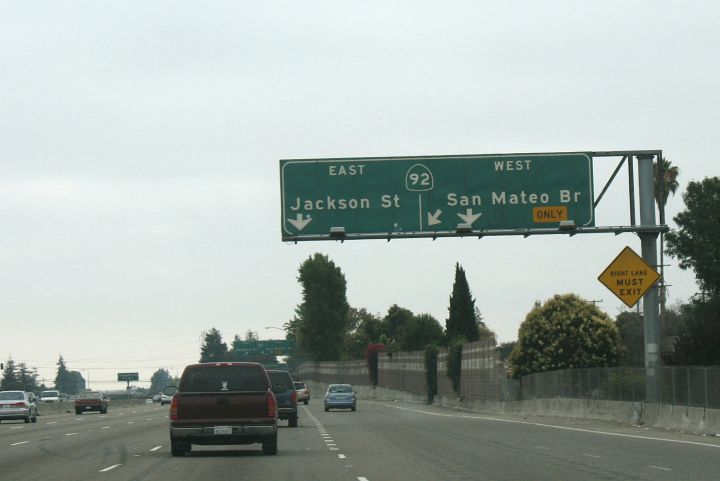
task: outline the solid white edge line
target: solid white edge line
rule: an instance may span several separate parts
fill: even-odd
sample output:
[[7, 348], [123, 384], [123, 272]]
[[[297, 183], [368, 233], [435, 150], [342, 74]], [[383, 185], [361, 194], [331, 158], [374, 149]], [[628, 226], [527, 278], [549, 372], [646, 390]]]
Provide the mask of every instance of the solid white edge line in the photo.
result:
[[110, 466], [106, 468], [99, 470], [99, 472], [106, 472], [116, 468], [122, 465], [123, 464], [116, 464], [111, 466]]
[[694, 445], [716, 448], [720, 449], [720, 445], [690, 441], [635, 435], [577, 428], [524, 421], [512, 420], [483, 416], [459, 415], [445, 414], [435, 413], [385, 404], [380, 404], [384, 406], [424, 414], [443, 417], [449, 417], [473, 419], [517, 424], [530, 425], [555, 429], [603, 435], [664, 442], [681, 444]]
[[151, 449], [149, 450], [152, 452], [156, 451], [162, 448], [164, 446], [157, 446]]
[[31, 442], [29, 441], [21, 441], [23, 442], [18, 442], [10, 444], [10, 446], [15, 446], [25, 444]]

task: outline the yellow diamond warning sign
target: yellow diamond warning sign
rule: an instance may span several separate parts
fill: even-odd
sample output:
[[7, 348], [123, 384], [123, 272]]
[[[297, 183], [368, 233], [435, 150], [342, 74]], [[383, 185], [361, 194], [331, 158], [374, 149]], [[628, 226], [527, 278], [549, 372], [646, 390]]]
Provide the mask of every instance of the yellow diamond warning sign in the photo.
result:
[[655, 269], [629, 247], [625, 247], [597, 279], [609, 289], [621, 300], [629, 307], [633, 307], [644, 294], [653, 286], [660, 276]]

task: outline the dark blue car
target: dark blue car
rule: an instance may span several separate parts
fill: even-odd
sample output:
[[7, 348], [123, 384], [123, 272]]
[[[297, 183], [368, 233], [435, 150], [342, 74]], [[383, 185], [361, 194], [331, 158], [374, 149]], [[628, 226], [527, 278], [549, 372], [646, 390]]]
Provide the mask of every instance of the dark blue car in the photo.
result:
[[334, 408], [350, 409], [355, 412], [356, 408], [356, 403], [357, 397], [351, 385], [347, 384], [330, 384], [324, 398], [324, 407], [326, 412]]

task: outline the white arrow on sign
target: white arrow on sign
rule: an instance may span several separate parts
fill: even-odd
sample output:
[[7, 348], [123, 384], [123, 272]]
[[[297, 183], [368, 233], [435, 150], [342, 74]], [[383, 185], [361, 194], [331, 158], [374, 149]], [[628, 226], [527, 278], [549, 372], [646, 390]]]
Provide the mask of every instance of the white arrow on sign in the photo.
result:
[[312, 218], [308, 216], [305, 220], [302, 215], [302, 214], [297, 214], [296, 219], [292, 219], [288, 218], [287, 221], [289, 222], [300, 231], [302, 231], [306, 225], [307, 226], [312, 220]]
[[457, 215], [466, 223], [468, 224], [472, 224], [483, 214], [481, 213], [473, 214], [472, 209], [470, 208], [466, 210], [466, 214], [462, 214], [458, 213]]
[[429, 211], [428, 214], [428, 226], [432, 226], [435, 225], [442, 223], [442, 222], [439, 218], [442, 212], [440, 209], [437, 209], [433, 215]]

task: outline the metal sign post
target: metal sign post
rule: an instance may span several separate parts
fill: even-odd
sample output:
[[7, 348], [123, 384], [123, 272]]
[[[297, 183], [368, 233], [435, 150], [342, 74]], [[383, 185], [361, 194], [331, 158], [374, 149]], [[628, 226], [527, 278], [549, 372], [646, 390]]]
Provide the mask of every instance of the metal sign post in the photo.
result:
[[[647, 376], [646, 387], [646, 402], [657, 402], [658, 396], [658, 378], [661, 362], [659, 349], [660, 341], [659, 299], [657, 286], [653, 286], [643, 297], [644, 323], [645, 363]], [[638, 155], [639, 192], [640, 216], [641, 225], [650, 226], [656, 224], [655, 209], [653, 155]], [[657, 232], [642, 232], [638, 234], [641, 240], [642, 254], [643, 259], [652, 266], [657, 266]], [[661, 155], [657, 155], [658, 164], [662, 163]]]

